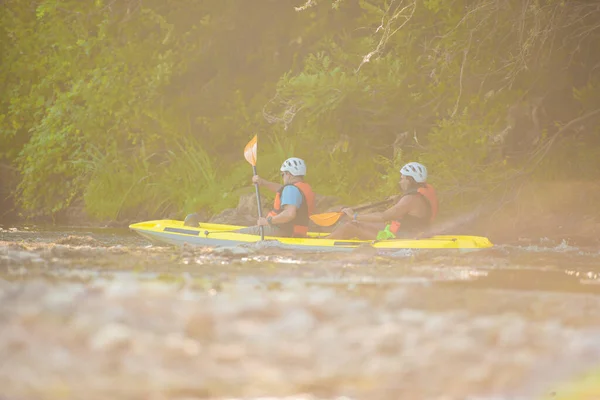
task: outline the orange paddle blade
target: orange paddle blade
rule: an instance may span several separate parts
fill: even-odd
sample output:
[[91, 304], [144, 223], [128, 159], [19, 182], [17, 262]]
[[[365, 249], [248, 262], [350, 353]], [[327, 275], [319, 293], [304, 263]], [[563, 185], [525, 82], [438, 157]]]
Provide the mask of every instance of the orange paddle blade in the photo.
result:
[[327, 227], [331, 226], [337, 222], [341, 218], [344, 213], [340, 212], [327, 212], [329, 213], [315, 214], [310, 216], [310, 218], [315, 224], [320, 226]]
[[247, 144], [244, 150], [244, 155], [246, 159], [252, 166], [256, 166], [257, 156], [257, 135], [255, 135], [251, 141]]

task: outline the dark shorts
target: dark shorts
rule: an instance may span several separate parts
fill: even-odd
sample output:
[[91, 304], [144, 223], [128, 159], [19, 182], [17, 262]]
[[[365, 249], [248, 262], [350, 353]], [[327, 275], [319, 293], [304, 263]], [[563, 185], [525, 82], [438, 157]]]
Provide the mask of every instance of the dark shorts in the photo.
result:
[[[264, 236], [287, 237], [292, 236], [288, 234], [283, 230], [274, 225], [266, 225], [268, 226], [263, 226], [264, 230]], [[260, 226], [250, 226], [252, 227], [242, 228], [236, 232], [247, 234], [256, 235], [260, 235]]]

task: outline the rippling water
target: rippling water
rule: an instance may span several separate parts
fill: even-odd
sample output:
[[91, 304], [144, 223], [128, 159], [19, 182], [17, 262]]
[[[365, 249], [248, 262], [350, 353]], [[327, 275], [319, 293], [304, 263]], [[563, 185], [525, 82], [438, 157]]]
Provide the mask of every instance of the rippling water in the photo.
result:
[[259, 399], [600, 399], [600, 248], [581, 248], [540, 238], [468, 254], [439, 251], [403, 251], [391, 255], [361, 248], [349, 254], [297, 254], [270, 248], [248, 247], [219, 250], [157, 246], [126, 230], [13, 228], [4, 227], [0, 232], [0, 399]]

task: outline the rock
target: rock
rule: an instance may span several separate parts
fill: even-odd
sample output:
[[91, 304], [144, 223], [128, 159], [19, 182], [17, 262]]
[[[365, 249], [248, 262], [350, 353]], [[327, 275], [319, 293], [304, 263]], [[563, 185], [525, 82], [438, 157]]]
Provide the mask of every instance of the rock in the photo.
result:
[[[238, 205], [235, 209], [242, 215], [257, 215], [257, 210], [258, 208], [256, 198], [256, 193], [251, 193], [253, 194], [242, 195], [239, 200]], [[263, 215], [266, 215], [270, 209], [271, 204], [268, 199], [261, 195], [261, 204], [263, 211]]]
[[79, 258], [77, 257], [93, 258], [106, 256], [108, 254], [108, 250], [104, 247], [93, 247], [89, 245], [79, 244], [75, 248], [68, 245], [57, 244], [50, 248], [50, 254], [52, 257], [65, 258]]
[[241, 245], [239, 246], [244, 246], [242, 247], [246, 248], [252, 252], [256, 252], [257, 250], [272, 249], [279, 249], [281, 248], [281, 244], [278, 240], [272, 239], [266, 239], [264, 240], [260, 240], [253, 243], [249, 243]]
[[43, 263], [44, 261], [39, 254], [30, 251], [16, 250], [7, 250], [3, 255], [0, 251], [0, 260], [6, 260], [10, 264]]
[[108, 221], [105, 225], [105, 227], [110, 228], [127, 228], [130, 224], [135, 223], [140, 221], [137, 220], [121, 220], [117, 221]]
[[214, 254], [227, 255], [247, 255], [252, 252], [254, 252], [255, 251], [247, 247], [237, 246], [220, 246], [222, 247], [217, 247], [212, 250], [213, 255]]
[[61, 245], [82, 246], [91, 246], [95, 247], [100, 246], [102, 244], [95, 239], [89, 236], [82, 236], [71, 235], [57, 240], [56, 243]]
[[[227, 209], [209, 219], [209, 222], [214, 223], [248, 226], [255, 225], [258, 217], [258, 211], [256, 199], [256, 195], [254, 194], [241, 195], [238, 205], [235, 209]], [[261, 195], [262, 213], [264, 217], [269, 212], [271, 204], [266, 198]]]
[[204, 221], [201, 216], [197, 213], [191, 213], [186, 216], [184, 220], [184, 226], [197, 227], [198, 227], [200, 223]]
[[335, 196], [331, 196], [325, 195], [315, 194], [315, 213], [319, 213], [331, 211], [335, 211], [339, 210], [339, 205], [340, 201], [339, 197]]
[[244, 216], [240, 215], [236, 209], [226, 209], [220, 213], [210, 218], [209, 223], [225, 224], [240, 225], [247, 226], [252, 225], [256, 223], [256, 218], [249, 218], [249, 216]]

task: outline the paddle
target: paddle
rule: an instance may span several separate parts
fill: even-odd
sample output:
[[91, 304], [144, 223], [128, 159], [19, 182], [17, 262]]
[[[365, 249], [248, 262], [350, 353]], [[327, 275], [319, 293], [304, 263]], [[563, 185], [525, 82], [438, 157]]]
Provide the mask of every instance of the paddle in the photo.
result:
[[[315, 224], [320, 226], [327, 227], [331, 226], [337, 222], [344, 214], [344, 213], [340, 211], [338, 212], [331, 212], [319, 214], [315, 214], [309, 217]], [[392, 198], [386, 200], [374, 203], [352, 209], [355, 211], [358, 211], [379, 206], [393, 202], [396, 198]]]
[[[247, 161], [252, 165], [253, 171], [253, 175], [257, 175], [256, 165], [257, 157], [257, 135], [255, 135], [251, 141], [247, 144], [244, 150], [244, 155]], [[258, 208], [258, 214], [259, 218], [262, 217], [262, 209], [258, 183], [255, 183], [256, 192]], [[260, 228], [261, 240], [264, 240], [264, 228], [261, 224]]]

